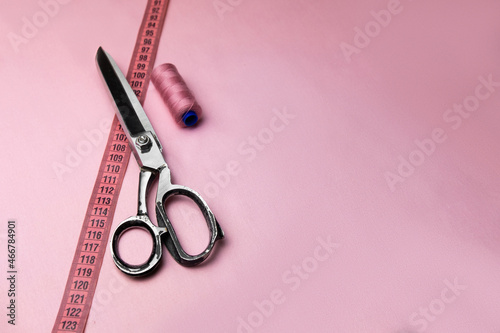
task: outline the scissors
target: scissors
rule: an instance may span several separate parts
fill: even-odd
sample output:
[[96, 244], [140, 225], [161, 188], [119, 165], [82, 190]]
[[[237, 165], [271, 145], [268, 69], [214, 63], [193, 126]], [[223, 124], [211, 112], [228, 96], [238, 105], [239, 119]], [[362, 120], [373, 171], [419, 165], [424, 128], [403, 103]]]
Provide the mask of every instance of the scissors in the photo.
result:
[[[163, 157], [161, 144], [145, 112], [122, 72], [110, 55], [100, 47], [97, 52], [96, 63], [115, 104], [118, 118], [127, 136], [130, 147], [140, 167], [140, 171], [137, 215], [130, 217], [117, 226], [111, 238], [111, 253], [116, 266], [124, 273], [134, 276], [141, 276], [151, 272], [159, 265], [162, 255], [162, 242], [176, 261], [183, 266], [193, 266], [199, 264], [208, 258], [217, 240], [224, 238], [224, 234], [214, 215], [207, 204], [199, 194], [188, 187], [172, 184], [170, 171]], [[205, 250], [196, 255], [190, 255], [182, 248], [175, 231], [166, 213], [165, 204], [168, 198], [177, 195], [185, 196], [194, 201], [202, 212], [210, 233], [210, 240]], [[123, 233], [132, 228], [142, 228], [149, 232], [153, 240], [153, 246], [151, 254], [145, 263], [138, 265], [128, 264], [121, 258], [118, 249], [119, 238]], [[150, 186], [155, 179], [159, 179], [155, 203], [156, 209], [157, 227], [152, 223], [147, 213], [147, 199]]]

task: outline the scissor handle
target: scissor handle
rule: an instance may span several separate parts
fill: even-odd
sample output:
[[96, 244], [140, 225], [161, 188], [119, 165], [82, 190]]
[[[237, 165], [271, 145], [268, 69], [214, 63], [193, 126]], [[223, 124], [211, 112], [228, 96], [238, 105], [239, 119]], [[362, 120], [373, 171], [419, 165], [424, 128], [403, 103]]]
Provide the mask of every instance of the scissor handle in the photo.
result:
[[[113, 233], [111, 241], [111, 251], [112, 257], [117, 267], [123, 272], [132, 276], [140, 276], [145, 275], [153, 271], [157, 267], [160, 262], [162, 254], [161, 237], [166, 232], [165, 228], [161, 228], [157, 227], [152, 223], [147, 215], [137, 215], [129, 218], [120, 223]], [[126, 231], [135, 228], [139, 228], [148, 231], [153, 240], [153, 245], [151, 253], [149, 257], [145, 263], [137, 265], [130, 264], [124, 261], [120, 256], [118, 246], [121, 235]]]
[[[180, 264], [184, 266], [194, 266], [206, 260], [210, 254], [217, 240], [224, 238], [224, 234], [214, 215], [208, 205], [198, 193], [187, 187], [178, 185], [174, 185], [170, 183], [169, 179], [162, 181], [163, 174], [160, 173], [158, 192], [156, 203], [156, 209], [158, 225], [166, 228], [168, 232], [163, 236], [165, 244], [174, 259]], [[169, 197], [179, 195], [187, 197], [195, 202], [201, 211], [207, 224], [210, 234], [210, 240], [206, 248], [200, 253], [196, 255], [191, 255], [186, 252], [181, 245], [174, 229], [166, 213], [165, 203]]]

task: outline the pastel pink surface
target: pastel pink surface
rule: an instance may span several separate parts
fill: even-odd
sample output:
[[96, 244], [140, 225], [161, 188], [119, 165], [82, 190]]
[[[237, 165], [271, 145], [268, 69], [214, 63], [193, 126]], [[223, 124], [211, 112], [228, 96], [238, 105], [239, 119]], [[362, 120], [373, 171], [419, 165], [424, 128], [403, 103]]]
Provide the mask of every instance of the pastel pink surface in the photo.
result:
[[[152, 84], [144, 106], [163, 144], [174, 182], [196, 189], [205, 197], [228, 236], [210, 261], [194, 269], [180, 266], [165, 252], [162, 267], [148, 279], [135, 280], [120, 273], [106, 254], [86, 332], [420, 332], [498, 332], [500, 328], [500, 245], [500, 212], [499, 85], [490, 84], [491, 92], [481, 81], [500, 82], [498, 1], [418, 1], [219, 1], [171, 0], [156, 63], [174, 63], [204, 110], [204, 120], [194, 129], [177, 128]], [[56, 12], [15, 50], [8, 36], [22, 35], [24, 18], [30, 20], [51, 0], [15, 2], [2, 1], [0, 54], [1, 92], [2, 187], [0, 204], [1, 240], [5, 245], [8, 218], [18, 221], [18, 308], [16, 326], [8, 325], [5, 314], [0, 322], [1, 332], [48, 332], [54, 323], [104, 145], [102, 122], [112, 119], [114, 110], [95, 67], [94, 56], [99, 45], [111, 54], [123, 70], [127, 69], [146, 2], [92, 1], [60, 3]], [[190, 206], [171, 210], [183, 241], [195, 252], [206, 235]], [[139, 167], [132, 158], [120, 196], [113, 226], [135, 213]], [[476, 110], [458, 118], [452, 108], [478, 94], [489, 97], [479, 100]], [[93, 132], [91, 146], [63, 174], [54, 171], [54, 163], [66, 164], [71, 151], [81, 151]], [[356, 29], [374, 28], [368, 41], [348, 58], [340, 46], [360, 44]], [[0, 303], [6, 314], [8, 282], [0, 278]], [[373, 23], [383, 9], [396, 11], [389, 22]], [[437, 128], [439, 141], [425, 152], [415, 153], [424, 142], [428, 144]], [[398, 165], [411, 158], [419, 165], [398, 174]], [[7, 272], [7, 251], [1, 245], [2, 271]], [[401, 180], [390, 185], [388, 172]]]

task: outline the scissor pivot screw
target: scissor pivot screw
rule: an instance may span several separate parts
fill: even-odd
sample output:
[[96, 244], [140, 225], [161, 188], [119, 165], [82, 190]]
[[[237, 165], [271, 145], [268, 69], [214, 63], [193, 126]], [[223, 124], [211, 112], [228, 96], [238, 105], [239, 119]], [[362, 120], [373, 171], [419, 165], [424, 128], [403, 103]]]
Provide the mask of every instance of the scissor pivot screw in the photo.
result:
[[152, 144], [151, 141], [148, 136], [144, 135], [142, 135], [138, 137], [135, 142], [136, 146], [142, 151], [140, 152], [148, 152], [151, 148]]

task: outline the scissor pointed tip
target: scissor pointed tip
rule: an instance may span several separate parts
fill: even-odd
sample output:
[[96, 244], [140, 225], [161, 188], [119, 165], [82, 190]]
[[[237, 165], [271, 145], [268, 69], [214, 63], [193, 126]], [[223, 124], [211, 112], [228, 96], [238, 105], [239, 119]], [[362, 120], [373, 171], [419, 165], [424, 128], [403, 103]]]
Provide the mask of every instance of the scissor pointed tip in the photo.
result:
[[102, 57], [107, 55], [107, 52], [105, 51], [104, 50], [100, 45], [99, 47], [96, 54], [96, 60], [102, 58]]
[[103, 47], [99, 47], [96, 53], [95, 59], [96, 61], [96, 63], [98, 63], [100, 58], [103, 56], [104, 52], [105, 51], [101, 48]]
[[108, 60], [110, 63], [114, 63], [114, 61], [110, 54], [103, 49], [102, 46], [99, 46], [99, 47], [96, 54], [96, 60], [97, 62], [104, 61], [104, 59]]
[[[117, 65], [109, 53], [108, 53], [100, 46], [97, 51], [95, 58], [95, 62], [101, 73], [103, 73], [103, 71], [107, 71], [112, 70], [113, 72], [120, 71]], [[121, 71], [120, 74], [122, 74]]]

